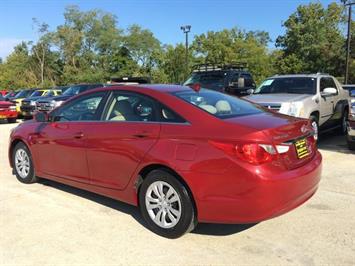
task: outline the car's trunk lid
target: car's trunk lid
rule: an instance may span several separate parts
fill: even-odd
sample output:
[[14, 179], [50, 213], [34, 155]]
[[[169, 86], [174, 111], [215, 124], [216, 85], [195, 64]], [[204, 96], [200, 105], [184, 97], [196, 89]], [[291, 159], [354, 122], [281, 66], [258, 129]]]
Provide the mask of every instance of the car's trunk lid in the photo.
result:
[[313, 130], [308, 120], [304, 119], [300, 119], [276, 113], [266, 112], [262, 114], [252, 115], [227, 119], [230, 122], [249, 127], [254, 128], [255, 130], [263, 132], [267, 139], [276, 147], [281, 146], [288, 147], [287, 152], [279, 153], [279, 157], [288, 169], [293, 169], [302, 166], [312, 159], [316, 152], [316, 146], [313, 135]]

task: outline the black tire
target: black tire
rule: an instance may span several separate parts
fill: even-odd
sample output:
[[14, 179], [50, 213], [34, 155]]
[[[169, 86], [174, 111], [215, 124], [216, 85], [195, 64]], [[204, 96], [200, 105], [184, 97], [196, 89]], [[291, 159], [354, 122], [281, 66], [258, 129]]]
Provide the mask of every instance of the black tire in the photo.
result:
[[318, 117], [315, 115], [311, 115], [310, 118], [312, 127], [316, 126], [317, 127], [316, 131], [317, 129], [316, 136], [317, 134], [316, 139], [318, 142], [319, 138], [319, 124]]
[[342, 117], [340, 123], [340, 133], [341, 135], [345, 135], [347, 132], [347, 124], [346, 124], [348, 117], [348, 110], [346, 109], [344, 109]]
[[[177, 178], [172, 174], [168, 171], [164, 169], [158, 169], [152, 171], [147, 175], [139, 189], [139, 204], [141, 212], [143, 217], [147, 223], [150, 230], [161, 236], [168, 238], [173, 239], [177, 238], [193, 230], [197, 224], [196, 213], [191, 196], [189, 194], [185, 186], [179, 182]], [[169, 228], [164, 228], [155, 223], [148, 212], [146, 204], [146, 194], [150, 192], [148, 190], [153, 183], [158, 184], [154, 182], [161, 182], [166, 183], [172, 187], [175, 191], [180, 200], [180, 217], [177, 222], [173, 227]], [[161, 206], [150, 210], [158, 215], [158, 212], [161, 211]], [[168, 187], [164, 187], [166, 191], [170, 189]], [[171, 221], [168, 215], [165, 219], [167, 219]], [[174, 216], [175, 218], [178, 216]]]
[[8, 123], [16, 123], [17, 122], [17, 118], [9, 118], [7, 119]]
[[[12, 154], [12, 163], [14, 171], [15, 174], [18, 180], [23, 183], [28, 184], [34, 183], [38, 181], [38, 179], [35, 175], [35, 174], [32, 157], [30, 152], [28, 148], [24, 143], [20, 142], [14, 148]], [[29, 169], [27, 174], [22, 174], [16, 166], [16, 156], [19, 151], [26, 153], [28, 160]]]
[[355, 151], [355, 142], [352, 142], [348, 141], [348, 148], [353, 151]]

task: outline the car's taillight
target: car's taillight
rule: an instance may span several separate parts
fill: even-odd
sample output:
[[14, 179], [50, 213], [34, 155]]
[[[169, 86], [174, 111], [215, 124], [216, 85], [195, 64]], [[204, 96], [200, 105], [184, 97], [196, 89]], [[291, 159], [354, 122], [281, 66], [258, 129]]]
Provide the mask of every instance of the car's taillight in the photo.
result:
[[[228, 154], [242, 160], [255, 165], [259, 165], [273, 160], [277, 157], [277, 153], [281, 153], [276, 151], [273, 145], [266, 144], [250, 143], [240, 143], [236, 144], [214, 141], [210, 141], [211, 144], [217, 148], [222, 150]], [[288, 150], [284, 150], [281, 152], [287, 152]]]

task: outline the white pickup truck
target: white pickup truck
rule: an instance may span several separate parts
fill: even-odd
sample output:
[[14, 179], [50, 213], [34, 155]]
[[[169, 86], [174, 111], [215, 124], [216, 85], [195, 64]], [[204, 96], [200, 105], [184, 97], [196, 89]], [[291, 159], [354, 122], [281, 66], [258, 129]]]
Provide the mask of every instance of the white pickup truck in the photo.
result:
[[332, 76], [325, 74], [318, 73], [316, 74], [307, 74], [279, 75], [268, 78], [250, 95], [245, 97], [248, 100], [287, 115], [303, 118], [311, 119], [313, 127], [317, 137], [319, 130], [331, 130], [335, 128], [340, 128], [341, 132], [346, 134], [347, 120], [349, 112], [350, 100], [350, 96], [348, 91], [343, 89], [340, 83]]

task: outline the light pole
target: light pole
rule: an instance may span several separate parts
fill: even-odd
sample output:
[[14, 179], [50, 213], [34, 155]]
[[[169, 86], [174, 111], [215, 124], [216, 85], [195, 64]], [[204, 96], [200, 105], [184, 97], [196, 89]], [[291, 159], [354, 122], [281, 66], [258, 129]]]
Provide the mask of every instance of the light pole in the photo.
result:
[[189, 33], [191, 29], [191, 25], [184, 25], [186, 26], [181, 26], [180, 28], [183, 32], [185, 35], [185, 39], [186, 37], [185, 42], [185, 70], [186, 72], [185, 74], [187, 77], [188, 73], [188, 48], [189, 50], [188, 43], [188, 33]]
[[352, 5], [355, 5], [355, 2], [349, 2], [344, 5], [349, 7], [348, 16], [348, 24], [347, 41], [346, 60], [346, 64], [345, 75], [344, 84], [348, 84], [349, 74], [350, 55], [351, 34], [351, 27], [352, 19], [351, 21], [352, 9]]

